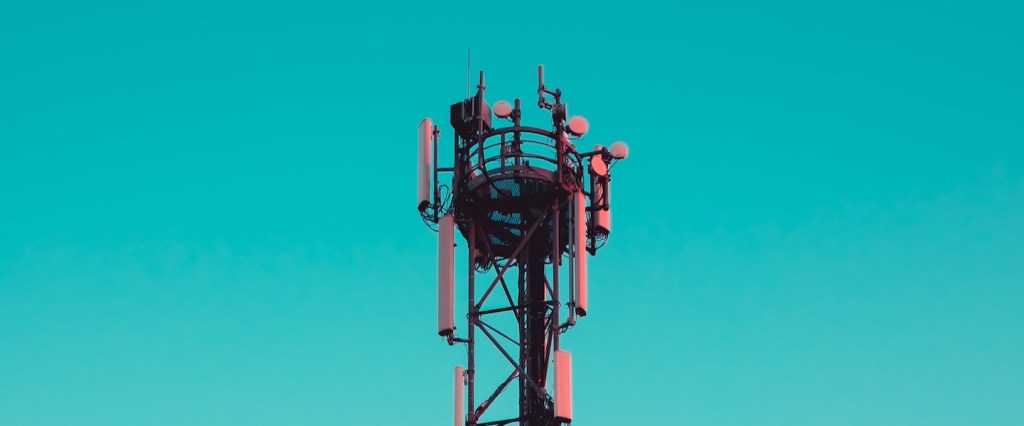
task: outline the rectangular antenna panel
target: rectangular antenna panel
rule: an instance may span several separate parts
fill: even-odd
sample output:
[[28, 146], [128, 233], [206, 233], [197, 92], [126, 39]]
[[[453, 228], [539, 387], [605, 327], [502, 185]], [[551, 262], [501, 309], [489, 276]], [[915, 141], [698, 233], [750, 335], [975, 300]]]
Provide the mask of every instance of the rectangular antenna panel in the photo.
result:
[[[596, 232], [602, 233], [606, 235], [610, 234], [611, 226], [610, 199], [610, 178], [605, 177], [602, 184], [595, 185], [596, 198], [599, 204], [607, 208], [599, 209], [594, 212], [595, 220], [594, 220]], [[601, 198], [603, 194], [603, 199]]]
[[463, 403], [464, 370], [462, 366], [456, 366], [454, 373], [454, 426], [463, 426], [464, 422]]
[[459, 103], [453, 104], [450, 108], [450, 123], [457, 134], [464, 139], [470, 139], [482, 128], [484, 132], [488, 132], [492, 129], [491, 125], [492, 121], [490, 108], [484, 100], [478, 100], [480, 96], [476, 96]]
[[556, 420], [568, 423], [572, 421], [572, 384], [571, 353], [564, 351], [556, 350], [554, 353], [555, 392], [554, 399], [554, 413]]
[[581, 191], [577, 191], [574, 197], [574, 251], [575, 257], [574, 261], [575, 293], [575, 309], [577, 314], [582, 317], [587, 315], [587, 249], [587, 231], [586, 198]]
[[442, 336], [450, 336], [455, 329], [454, 320], [454, 219], [451, 214], [447, 214], [439, 219], [438, 252], [438, 334]]
[[429, 205], [432, 198], [431, 189], [431, 176], [433, 173], [433, 125], [431, 119], [427, 118], [421, 121], [418, 131], [418, 183], [417, 202], [418, 208], [421, 212]]

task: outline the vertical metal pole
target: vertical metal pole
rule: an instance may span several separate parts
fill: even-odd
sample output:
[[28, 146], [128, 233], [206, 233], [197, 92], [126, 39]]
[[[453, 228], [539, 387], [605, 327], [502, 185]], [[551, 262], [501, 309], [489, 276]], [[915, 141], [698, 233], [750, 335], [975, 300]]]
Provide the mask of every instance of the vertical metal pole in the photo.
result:
[[439, 133], [437, 126], [434, 126], [431, 132], [431, 135], [433, 147], [433, 159], [434, 205], [435, 203], [434, 212], [434, 221], [437, 222], [439, 218], [440, 202], [440, 196], [438, 188], [439, 187], [438, 178], [438, 155]]
[[475, 329], [478, 317], [478, 313], [475, 308], [475, 263], [474, 261], [476, 225], [475, 221], [471, 216], [469, 226], [470, 228], [468, 246], [468, 297], [469, 301], [468, 306], [468, 334], [467, 387], [468, 407], [469, 419], [468, 426], [476, 425], [477, 421], [475, 417], [475, 341]]
[[559, 296], [559, 264], [561, 260], [560, 237], [560, 218], [561, 198], [559, 194], [562, 189], [562, 173], [566, 170], [563, 166], [565, 155], [565, 145], [562, 139], [564, 131], [560, 123], [556, 123], [556, 149], [557, 153], [556, 174], [556, 195], [553, 204], [553, 242], [551, 258], [552, 268], [552, 299], [555, 303], [552, 310], [549, 333], [552, 333], [552, 342], [553, 350], [559, 350], [559, 312], [561, 308]]
[[[576, 223], [580, 219], [576, 217], [574, 203], [576, 202], [575, 198], [575, 194], [571, 194], [572, 199], [569, 205], [569, 209], [572, 219], [568, 233], [569, 237], [568, 243], [571, 248], [569, 259], [569, 264], [567, 269], [568, 281], [567, 287], [568, 293], [567, 302], [568, 310], [567, 323], [572, 324], [575, 318], [575, 285], [576, 281], [575, 270], [575, 251], [579, 249], [579, 243], [576, 239], [576, 233], [575, 229]], [[583, 189], [580, 181], [578, 190], [582, 193]]]
[[522, 156], [521, 147], [521, 133], [518, 129], [521, 123], [521, 118], [520, 114], [521, 110], [520, 98], [516, 98], [514, 101], [514, 106], [516, 113], [514, 117], [514, 125], [517, 129], [513, 135], [513, 145], [515, 156], [514, 164], [518, 167], [521, 163]]
[[528, 369], [528, 318], [529, 310], [527, 304], [527, 261], [528, 257], [526, 253], [529, 250], [527, 245], [519, 255], [517, 260], [518, 280], [518, 303], [521, 313], [519, 327], [520, 355], [519, 360], [519, 364], [522, 370], [526, 373], [519, 376], [519, 403], [520, 417], [523, 419], [521, 425], [530, 426], [527, 419], [528, 411], [528, 396], [529, 386], [527, 382], [529, 380]]
[[[525, 301], [527, 305], [525, 319], [526, 339], [523, 346], [525, 350], [524, 368], [529, 380], [541, 388], [545, 387], [546, 345], [546, 320], [548, 306], [544, 303], [546, 299], [545, 264], [547, 259], [546, 240], [540, 234], [528, 245], [525, 256], [526, 260]], [[546, 395], [535, 390], [533, 386], [529, 386], [524, 390], [521, 405], [524, 409], [527, 420], [524, 424], [528, 426], [544, 426], [548, 411], [546, 407]]]
[[[594, 181], [598, 178], [596, 174], [590, 174], [590, 185], [591, 199], [590, 206], [592, 210], [597, 204], [598, 206], [600, 201], [596, 197], [596, 188], [597, 183]], [[582, 246], [586, 249], [596, 247], [596, 238], [594, 238], [594, 246], [590, 245], [591, 238], [589, 238], [590, 233], [588, 232]], [[596, 210], [593, 210], [591, 216], [593, 219], [590, 223], [596, 223]], [[586, 214], [586, 209], [584, 209], [584, 217]], [[581, 220], [586, 221], [586, 216]], [[591, 157], [591, 162], [594, 160]]]
[[538, 95], [538, 106], [543, 108], [545, 103], [544, 90], [545, 88], [544, 83], [543, 64], [538, 65], [538, 91], [537, 89]]
[[457, 132], [453, 132], [454, 136], [453, 147], [453, 157], [454, 161], [453, 166], [453, 177], [452, 186], [450, 189], [452, 195], [452, 199], [457, 199], [460, 193], [459, 188], [461, 180], [459, 153], [459, 136]]
[[485, 170], [484, 141], [483, 135], [484, 131], [484, 113], [483, 109], [485, 85], [484, 84], [484, 73], [481, 69], [479, 76], [479, 80], [478, 91], [474, 107], [474, 113], [479, 113], [479, 116], [475, 116], [478, 129], [476, 137], [478, 158], [476, 164], [483, 171]]
[[[478, 312], [475, 308], [475, 260], [476, 230], [477, 224], [474, 217], [470, 216], [469, 251], [469, 290], [469, 331], [468, 338], [469, 342], [468, 351], [468, 379], [467, 383], [469, 412], [471, 413], [470, 426], [477, 425], [475, 398], [475, 331], [479, 317]], [[483, 157], [483, 116], [476, 117], [478, 124], [478, 133], [473, 141], [477, 146], [479, 157], [478, 163], [483, 171], [484, 166], [482, 161]], [[480, 70], [480, 79], [474, 109], [482, 113], [482, 107], [484, 87], [484, 73]]]
[[[559, 264], [561, 260], [560, 239], [560, 198], [556, 196], [553, 207], [554, 211], [553, 239], [553, 244], [551, 258], [552, 262], [552, 300], [556, 303], [550, 308], [552, 309], [549, 332], [552, 336], [552, 340], [553, 350], [559, 350], [559, 336], [558, 332], [559, 324], [559, 311], [561, 308], [559, 296]], [[561, 165], [557, 166], [560, 170]]]

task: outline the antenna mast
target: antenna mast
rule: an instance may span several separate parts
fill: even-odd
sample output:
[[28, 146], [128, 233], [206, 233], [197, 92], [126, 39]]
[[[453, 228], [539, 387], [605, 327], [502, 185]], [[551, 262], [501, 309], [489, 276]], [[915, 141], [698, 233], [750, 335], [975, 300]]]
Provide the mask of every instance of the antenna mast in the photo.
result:
[[[496, 102], [492, 110], [485, 100], [484, 72], [480, 72], [477, 93], [450, 107], [450, 123], [454, 131], [452, 167], [438, 167], [439, 130], [429, 118], [420, 123], [418, 208], [425, 223], [439, 231], [438, 296], [438, 333], [449, 345], [464, 344], [467, 349], [466, 365], [455, 367], [455, 426], [493, 426], [517, 423], [524, 426], [555, 426], [572, 422], [571, 356], [561, 349], [561, 335], [576, 324], [577, 319], [588, 314], [586, 260], [605, 244], [610, 233], [610, 167], [629, 154], [623, 142], [585, 152], [575, 145], [589, 130], [589, 124], [582, 116], [569, 119], [561, 91], [545, 87], [543, 66], [538, 67], [538, 107], [551, 111], [551, 128], [523, 126], [520, 100]], [[456, 228], [468, 244], [467, 303], [465, 338], [456, 333], [454, 308], [455, 262], [454, 245]], [[504, 358], [507, 378], [497, 386], [483, 402], [476, 399], [477, 344], [494, 348], [494, 358]], [[519, 412], [492, 421], [488, 408], [514, 381], [518, 382]], [[503, 316], [516, 326], [502, 332], [497, 317]], [[444, 173], [446, 183], [440, 184], [439, 173]], [[570, 279], [561, 280], [563, 268]]]

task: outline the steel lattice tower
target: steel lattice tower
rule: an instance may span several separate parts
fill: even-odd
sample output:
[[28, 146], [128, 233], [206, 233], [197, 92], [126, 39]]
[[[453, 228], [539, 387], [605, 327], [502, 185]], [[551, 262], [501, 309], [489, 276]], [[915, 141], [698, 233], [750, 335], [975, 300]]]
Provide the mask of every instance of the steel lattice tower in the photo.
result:
[[[516, 423], [527, 426], [549, 426], [572, 422], [570, 355], [560, 349], [559, 337], [587, 313], [586, 290], [586, 254], [594, 255], [610, 235], [610, 167], [629, 153], [623, 142], [582, 153], [573, 142], [586, 135], [589, 125], [581, 116], [569, 119], [561, 91], [545, 87], [542, 66], [538, 68], [538, 106], [551, 112], [550, 129], [523, 126], [520, 101], [495, 103], [493, 116], [512, 125], [495, 127], [491, 108], [484, 99], [484, 75], [481, 71], [475, 95], [450, 107], [450, 122], [454, 131], [452, 167], [437, 167], [440, 131], [429, 118], [420, 123], [418, 210], [426, 223], [439, 231], [438, 333], [451, 345], [466, 344], [467, 367], [455, 367], [455, 423], [480, 426]], [[479, 341], [489, 343], [511, 364], [511, 374], [482, 402], [476, 398], [476, 352]], [[467, 277], [467, 324], [465, 337], [455, 334], [454, 309], [454, 231], [457, 227], [468, 245]], [[483, 420], [488, 406], [518, 379], [519, 417], [496, 420]], [[489, 320], [496, 315], [513, 316], [518, 329], [503, 331]], [[504, 297], [507, 306], [484, 309], [485, 300]], [[493, 269], [494, 279], [477, 283], [477, 278]], [[451, 184], [439, 184], [439, 173], [451, 174]], [[549, 367], [553, 367], [554, 390], [549, 384]], [[567, 269], [568, 280], [561, 282], [561, 269]], [[463, 390], [469, 412], [462, 412]]]

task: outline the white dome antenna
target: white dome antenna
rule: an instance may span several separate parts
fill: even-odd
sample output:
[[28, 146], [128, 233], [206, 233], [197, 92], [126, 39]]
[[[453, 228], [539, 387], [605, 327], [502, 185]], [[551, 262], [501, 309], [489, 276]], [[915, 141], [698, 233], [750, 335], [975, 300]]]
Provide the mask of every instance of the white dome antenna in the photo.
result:
[[589, 129], [589, 123], [584, 117], [580, 116], [575, 116], [570, 119], [566, 128], [568, 132], [574, 136], [578, 137], [582, 137]]
[[493, 113], [499, 118], [504, 119], [509, 118], [512, 114], [512, 108], [511, 104], [507, 101], [504, 100], [496, 102], [492, 109]]
[[619, 141], [614, 143], [610, 146], [610, 153], [613, 158], [621, 160], [627, 158], [629, 153], [629, 149], [627, 144], [623, 142]]
[[601, 156], [593, 156], [590, 160], [590, 168], [591, 172], [598, 176], [602, 177], [607, 175], [608, 170], [607, 165], [604, 160]]

